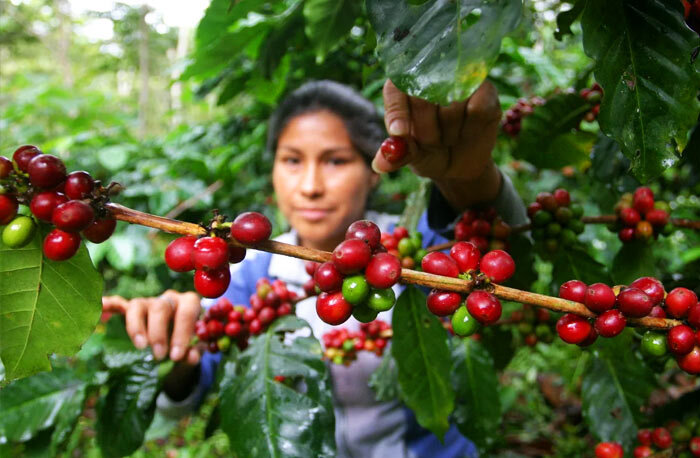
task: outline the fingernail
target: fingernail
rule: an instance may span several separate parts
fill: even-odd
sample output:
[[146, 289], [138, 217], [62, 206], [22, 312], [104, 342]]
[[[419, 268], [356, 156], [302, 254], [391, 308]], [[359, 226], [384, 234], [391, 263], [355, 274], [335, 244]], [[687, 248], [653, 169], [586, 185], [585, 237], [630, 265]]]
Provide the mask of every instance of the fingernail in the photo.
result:
[[159, 360], [164, 358], [166, 354], [167, 349], [166, 349], [165, 345], [161, 344], [154, 344], [153, 347], [153, 353], [155, 357], [155, 358]]
[[377, 168], [377, 157], [376, 155], [371, 164], [371, 167], [374, 172], [378, 174], [382, 174], [383, 172]]
[[170, 359], [176, 361], [181, 359], [184, 355], [184, 351], [182, 347], [178, 346], [173, 346], [170, 353]]
[[140, 334], [136, 334], [138, 335], [135, 335], [133, 340], [135, 345], [138, 349], [142, 349], [146, 347], [147, 346], [147, 342], [146, 337]]
[[406, 122], [402, 119], [397, 119], [392, 121], [389, 127], [389, 131], [388, 133], [392, 136], [403, 136], [408, 134], [408, 127]]

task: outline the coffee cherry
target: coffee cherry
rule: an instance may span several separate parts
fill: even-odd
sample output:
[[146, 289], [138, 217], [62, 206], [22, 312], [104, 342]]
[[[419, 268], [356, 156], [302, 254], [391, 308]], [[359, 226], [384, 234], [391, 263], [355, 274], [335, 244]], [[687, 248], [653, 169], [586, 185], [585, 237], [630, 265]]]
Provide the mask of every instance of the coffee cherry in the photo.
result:
[[614, 442], [603, 442], [598, 444], [595, 448], [595, 454], [596, 458], [623, 458], [624, 454], [624, 450], [622, 446], [618, 443]]
[[488, 252], [484, 255], [480, 262], [480, 270], [495, 283], [501, 283], [509, 279], [515, 273], [515, 264], [511, 256], [507, 252], [500, 250], [496, 250]]
[[76, 171], [67, 175], [64, 190], [65, 195], [72, 199], [83, 199], [89, 196], [94, 187], [94, 182], [90, 174], [84, 171]]
[[637, 433], [637, 439], [640, 444], [644, 446], [648, 446], [651, 445], [652, 441], [652, 430], [650, 429], [639, 429]]
[[530, 204], [529, 204], [527, 208], [527, 211], [528, 217], [532, 219], [535, 214], [542, 210], [542, 205], [538, 202], [534, 202]]
[[689, 449], [693, 455], [693, 456], [698, 457], [700, 457], [700, 437], [694, 437], [690, 439], [689, 444]]
[[370, 220], [359, 220], [352, 223], [346, 232], [345, 239], [357, 239], [362, 240], [369, 245], [370, 249], [373, 251], [380, 245], [381, 232], [378, 226]]
[[108, 216], [102, 219], [96, 220], [82, 232], [83, 236], [92, 243], [98, 244], [103, 242], [110, 238], [116, 227], [117, 220], [111, 216]]
[[700, 375], [700, 346], [696, 345], [691, 351], [684, 355], [677, 357], [677, 362], [680, 368], [686, 372], [693, 375]]
[[458, 293], [434, 289], [427, 295], [427, 307], [432, 313], [438, 316], [447, 316], [452, 314], [459, 306], [462, 300], [461, 295]]
[[362, 323], [369, 323], [373, 321], [377, 318], [378, 312], [370, 308], [364, 304], [361, 304], [354, 307], [352, 311], [352, 316], [358, 321]]
[[36, 224], [32, 218], [25, 216], [18, 216], [5, 227], [2, 232], [2, 240], [4, 245], [11, 248], [19, 248], [24, 246], [32, 240], [36, 229]]
[[246, 323], [250, 323], [254, 320], [256, 319], [257, 315], [256, 311], [252, 309], [249, 308], [245, 308], [242, 315], [243, 321]]
[[245, 259], [246, 253], [246, 248], [234, 245], [228, 245], [228, 262], [231, 264], [235, 264], [241, 262]]
[[313, 277], [315, 272], [319, 265], [320, 264], [312, 261], [305, 261], [305, 269], [308, 275], [312, 277]]
[[404, 138], [397, 136], [391, 136], [383, 141], [380, 147], [380, 150], [384, 158], [390, 163], [394, 164], [400, 162], [405, 157], [408, 152], [408, 146]]
[[9, 175], [13, 170], [12, 162], [7, 158], [3, 156], [0, 156], [0, 179], [8, 177]]
[[561, 339], [570, 344], [577, 344], [583, 342], [589, 335], [593, 327], [591, 325], [586, 319], [574, 314], [569, 313], [562, 316], [557, 322], [556, 327], [557, 332]]
[[81, 240], [79, 235], [74, 233], [65, 232], [59, 229], [53, 229], [45, 238], [43, 244], [43, 254], [49, 259], [55, 261], [62, 261], [71, 258], [79, 249]]
[[559, 292], [559, 296], [564, 299], [573, 301], [575, 302], [584, 303], [586, 294], [587, 286], [586, 284], [579, 280], [570, 280], [561, 285]]
[[67, 202], [68, 198], [62, 193], [54, 191], [47, 191], [36, 194], [31, 200], [30, 207], [32, 214], [42, 221], [51, 222], [53, 212], [57, 206]]
[[660, 281], [652, 277], [641, 277], [633, 282], [628, 286], [633, 287], [640, 289], [646, 293], [655, 305], [659, 304], [663, 301], [665, 294], [664, 288]]
[[633, 207], [641, 214], [646, 214], [650, 210], [654, 209], [654, 198], [653, 193], [650, 188], [646, 187], [640, 187], [635, 190], [633, 198]]
[[362, 271], [368, 265], [371, 255], [371, 251], [368, 245], [363, 241], [356, 239], [342, 241], [333, 251], [333, 263], [339, 272], [346, 275]]
[[204, 237], [199, 239], [194, 243], [192, 255], [194, 266], [196, 270], [217, 270], [227, 265], [228, 261], [228, 245], [224, 239], [219, 237]]
[[318, 267], [314, 275], [314, 280], [319, 289], [324, 292], [331, 292], [340, 290], [342, 286], [343, 278], [342, 274], [339, 272], [334, 263], [330, 262], [325, 262]]
[[626, 325], [626, 321], [625, 317], [620, 310], [615, 309], [613, 310], [607, 310], [598, 316], [595, 321], [595, 328], [600, 336], [609, 338], [620, 334], [624, 329]]
[[695, 345], [695, 333], [688, 325], [677, 325], [670, 329], [667, 336], [667, 340], [670, 351], [676, 355], [684, 355], [690, 352]]
[[28, 164], [27, 169], [30, 180], [34, 186], [44, 188], [53, 188], [62, 182], [66, 177], [66, 169], [64, 164], [58, 157], [47, 154], [35, 156]]
[[652, 435], [652, 440], [654, 445], [662, 449], [669, 448], [672, 444], [672, 438], [670, 433], [667, 429], [662, 427], [658, 427], [653, 430]]
[[291, 314], [293, 312], [293, 308], [291, 304], [288, 302], [283, 302], [277, 309], [277, 314], [279, 317]]
[[645, 217], [647, 221], [655, 227], [662, 227], [666, 225], [669, 221], [669, 214], [665, 210], [659, 209], [653, 209], [648, 211]]
[[672, 290], [667, 296], [665, 300], [666, 310], [669, 315], [675, 318], [684, 318], [688, 313], [691, 307], [698, 303], [697, 295], [692, 291], [686, 288], [679, 287]]
[[620, 218], [624, 225], [628, 227], [634, 227], [641, 221], [641, 217], [638, 211], [630, 207], [626, 207], [628, 208], [623, 208], [620, 212]]
[[564, 189], [561, 188], [554, 190], [553, 195], [559, 207], [568, 207], [571, 201], [569, 192]]
[[615, 306], [616, 298], [612, 288], [602, 283], [594, 283], [587, 288], [584, 303], [589, 309], [597, 313], [600, 313], [613, 308]]
[[9, 223], [14, 219], [17, 214], [18, 208], [18, 203], [15, 197], [2, 194], [0, 194], [0, 225], [5, 225]]
[[627, 243], [633, 240], [635, 236], [635, 228], [622, 228], [618, 234], [619, 239], [624, 243]]
[[551, 193], [547, 192], [540, 192], [536, 197], [536, 201], [541, 205], [543, 209], [551, 213], [553, 213], [557, 209], [558, 205], [557, 201]]
[[457, 277], [459, 274], [459, 269], [456, 263], [447, 254], [437, 251], [428, 253], [422, 260], [421, 266], [424, 271], [433, 274], [451, 277]]
[[223, 323], [215, 319], [207, 322], [207, 331], [209, 335], [210, 339], [217, 339], [222, 336], [225, 332], [225, 328]]
[[635, 238], [641, 240], [648, 240], [652, 237], [654, 233], [652, 225], [647, 221], [640, 221], [637, 225], [635, 229]]
[[700, 303], [699, 303], [690, 308], [687, 317], [687, 321], [689, 325], [696, 329], [700, 330]]
[[352, 313], [352, 305], [344, 299], [342, 293], [338, 291], [334, 293], [329, 293], [323, 292], [317, 297], [316, 306], [316, 311], [320, 319], [331, 325], [340, 325], [348, 319]]
[[500, 302], [493, 294], [483, 291], [473, 291], [467, 298], [466, 305], [469, 312], [474, 318], [482, 324], [487, 325], [494, 323], [500, 318], [502, 311], [502, 307]]
[[206, 271], [204, 270], [199, 270], [195, 271], [194, 280], [194, 286], [198, 293], [204, 297], [211, 298], [219, 297], [225, 293], [230, 283], [230, 272], [228, 266], [219, 269]]
[[231, 227], [231, 236], [240, 243], [249, 244], [255, 244], [269, 239], [272, 231], [272, 227], [270, 221], [262, 214], [255, 212], [247, 212], [237, 216]]
[[24, 172], [28, 172], [28, 166], [30, 161], [35, 157], [43, 153], [35, 146], [31, 145], [25, 145], [18, 148], [13, 154], [13, 160], [17, 166], [18, 169]]
[[578, 346], [582, 348], [587, 347], [593, 344], [597, 339], [599, 335], [594, 326], [590, 326], [590, 331], [588, 335], [583, 341], [576, 344]]
[[457, 265], [460, 272], [463, 273], [478, 269], [481, 256], [479, 249], [473, 244], [469, 242], [459, 241], [450, 249], [450, 255]]
[[394, 306], [396, 299], [394, 291], [390, 288], [383, 289], [371, 288], [367, 300], [367, 306], [373, 310], [380, 312], [389, 310]]
[[666, 318], [666, 314], [664, 310], [661, 306], [657, 305], [655, 305], [649, 314], [650, 317], [659, 318]]
[[265, 307], [261, 309], [257, 316], [258, 320], [260, 320], [261, 324], [265, 327], [273, 321], [276, 317], [276, 312], [274, 308], [270, 307]]
[[52, 215], [52, 223], [58, 228], [64, 231], [77, 233], [87, 228], [93, 221], [95, 216], [94, 211], [90, 205], [80, 200], [71, 200], [56, 207]]
[[630, 287], [621, 291], [617, 297], [618, 307], [622, 313], [629, 317], [643, 317], [648, 315], [651, 311], [653, 307], [653, 303], [646, 293], [637, 288]]
[[365, 270], [365, 275], [368, 283], [375, 288], [383, 289], [392, 287], [400, 278], [402, 268], [401, 263], [397, 258], [387, 253], [379, 253], [372, 256], [369, 261]]
[[408, 229], [402, 226], [397, 226], [394, 228], [394, 232], [393, 234], [397, 241], [397, 242], [404, 238], [408, 237], [409, 235]]
[[363, 275], [356, 275], [347, 277], [343, 280], [342, 287], [342, 295], [348, 302], [354, 305], [362, 304], [368, 296], [369, 292], [369, 284]]
[[460, 306], [454, 313], [451, 319], [452, 328], [454, 333], [462, 337], [467, 337], [472, 335], [479, 329], [480, 325], [478, 321], [474, 317], [470, 315], [466, 306]]
[[667, 341], [666, 336], [660, 333], [651, 331], [646, 331], [642, 338], [641, 347], [642, 352], [647, 355], [657, 357], [664, 356], [667, 352]]
[[165, 261], [169, 268], [176, 272], [185, 272], [195, 270], [193, 257], [194, 245], [198, 238], [194, 236], [185, 236], [173, 240], [168, 246], [165, 251]]

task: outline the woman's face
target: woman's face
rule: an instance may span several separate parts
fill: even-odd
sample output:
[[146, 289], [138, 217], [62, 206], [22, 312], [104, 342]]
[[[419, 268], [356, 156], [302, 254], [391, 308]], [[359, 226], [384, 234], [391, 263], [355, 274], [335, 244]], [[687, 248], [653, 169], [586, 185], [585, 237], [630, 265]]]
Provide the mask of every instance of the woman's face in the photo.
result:
[[281, 132], [278, 141], [273, 170], [273, 184], [279, 207], [289, 223], [297, 231], [302, 245], [313, 248], [331, 250], [343, 239], [347, 227], [354, 221], [363, 218], [368, 195], [380, 177], [372, 171], [352, 144], [348, 133], [341, 118], [327, 110], [307, 113], [294, 117]]

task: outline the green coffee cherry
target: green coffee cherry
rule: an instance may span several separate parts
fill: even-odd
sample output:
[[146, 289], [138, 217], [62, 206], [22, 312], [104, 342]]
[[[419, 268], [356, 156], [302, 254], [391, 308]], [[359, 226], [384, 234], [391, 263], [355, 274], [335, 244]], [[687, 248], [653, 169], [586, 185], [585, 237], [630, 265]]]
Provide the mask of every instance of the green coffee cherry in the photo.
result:
[[19, 248], [29, 243], [32, 239], [36, 230], [36, 225], [33, 219], [27, 216], [18, 216], [13, 220], [3, 229], [2, 236], [2, 240], [5, 245], [11, 248]]
[[223, 336], [217, 340], [217, 344], [220, 351], [225, 353], [229, 350], [231, 343], [230, 338], [227, 336]]
[[378, 312], [370, 308], [364, 304], [361, 304], [354, 307], [352, 314], [355, 319], [363, 323], [368, 323], [376, 319]]
[[560, 224], [555, 222], [552, 222], [547, 225], [545, 232], [548, 236], [556, 236], [561, 232], [562, 228]]
[[536, 227], [543, 227], [550, 223], [553, 219], [552, 214], [543, 210], [539, 210], [533, 217], [533, 225]]
[[663, 334], [651, 331], [647, 331], [643, 336], [641, 344], [641, 348], [642, 352], [650, 356], [655, 356], [659, 357], [665, 355], [667, 352], [667, 340], [665, 335]]
[[417, 248], [413, 242], [410, 238], [404, 238], [399, 241], [398, 245], [398, 249], [399, 253], [402, 257], [411, 256], [414, 254]]
[[387, 311], [392, 308], [396, 301], [395, 293], [391, 288], [379, 289], [371, 288], [367, 302], [367, 306], [371, 309], [377, 312]]
[[572, 210], [566, 207], [561, 207], [556, 210], [555, 217], [556, 221], [563, 225], [567, 224], [572, 218]]
[[416, 266], [420, 266], [421, 263], [423, 258], [428, 253], [427, 250], [421, 248], [417, 250], [413, 257], [414, 260], [416, 264]]
[[569, 208], [570, 208], [572, 215], [573, 218], [578, 219], [583, 216], [584, 210], [582, 206], [582, 205], [576, 203], [572, 203]]
[[583, 233], [585, 229], [585, 225], [581, 220], [577, 219], [570, 221], [568, 227], [577, 235]]
[[347, 277], [343, 280], [342, 289], [342, 295], [348, 302], [354, 305], [357, 305], [363, 302], [367, 298], [369, 291], [369, 286], [366, 279], [363, 275], [356, 275]]
[[354, 343], [353, 339], [346, 339], [343, 343], [342, 347], [344, 351], [350, 351], [354, 349]]
[[568, 229], [563, 229], [560, 235], [560, 239], [561, 243], [564, 247], [569, 247], [574, 245], [577, 241], [577, 237], [573, 230], [566, 228]]
[[453, 330], [456, 335], [463, 337], [467, 337], [475, 333], [480, 328], [480, 324], [468, 311], [465, 305], [461, 305], [454, 313], [451, 320]]

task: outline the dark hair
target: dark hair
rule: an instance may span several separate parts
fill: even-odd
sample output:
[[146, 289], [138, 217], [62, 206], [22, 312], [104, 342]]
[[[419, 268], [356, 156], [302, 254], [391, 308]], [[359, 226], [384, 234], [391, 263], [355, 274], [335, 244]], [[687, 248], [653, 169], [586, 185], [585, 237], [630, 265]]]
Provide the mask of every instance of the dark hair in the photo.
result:
[[330, 80], [322, 80], [306, 83], [287, 96], [272, 115], [269, 120], [267, 140], [267, 151], [274, 155], [280, 133], [293, 118], [304, 113], [327, 110], [337, 115], [342, 119], [354, 146], [361, 154], [369, 165], [381, 143], [386, 136], [382, 119], [373, 103], [368, 100], [352, 88]]

